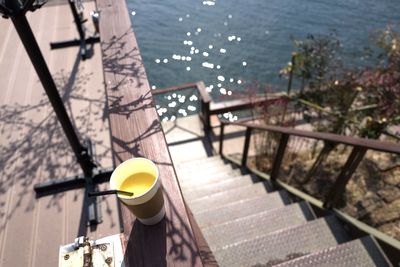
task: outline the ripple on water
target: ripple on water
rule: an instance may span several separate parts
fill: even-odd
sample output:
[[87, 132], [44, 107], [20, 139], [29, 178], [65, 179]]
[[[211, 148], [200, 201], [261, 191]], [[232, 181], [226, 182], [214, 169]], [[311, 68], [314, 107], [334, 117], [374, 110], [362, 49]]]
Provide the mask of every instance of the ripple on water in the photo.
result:
[[186, 108], [190, 111], [196, 111], [196, 107], [191, 105], [190, 105]]
[[207, 62], [203, 62], [202, 65], [203, 67], [213, 69], [214, 68], [214, 64]]
[[206, 0], [208, 1], [203, 1], [203, 5], [208, 6], [214, 6], [215, 4], [215, 2], [213, 1]]

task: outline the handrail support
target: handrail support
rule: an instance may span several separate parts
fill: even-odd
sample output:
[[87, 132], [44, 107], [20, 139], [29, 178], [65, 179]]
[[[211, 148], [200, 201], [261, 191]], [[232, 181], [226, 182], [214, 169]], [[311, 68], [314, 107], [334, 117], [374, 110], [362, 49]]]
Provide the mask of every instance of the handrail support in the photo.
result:
[[224, 133], [225, 123], [221, 121], [220, 125], [220, 129], [219, 144], [219, 153], [223, 159], [224, 156], [223, 155], [223, 149]]
[[242, 167], [246, 168], [247, 163], [248, 153], [250, 145], [251, 134], [252, 132], [252, 128], [248, 127], [246, 128], [245, 139], [243, 151], [241, 165]]
[[273, 181], [277, 179], [280, 168], [285, 152], [289, 138], [290, 135], [288, 134], [282, 133], [281, 135], [279, 144], [272, 167], [270, 175], [270, 179]]
[[364, 157], [367, 151], [367, 148], [358, 146], [354, 146], [354, 147], [339, 175], [327, 196], [324, 203], [324, 208], [334, 208], [338, 202], [339, 198], [345, 190], [347, 184], [361, 161]]

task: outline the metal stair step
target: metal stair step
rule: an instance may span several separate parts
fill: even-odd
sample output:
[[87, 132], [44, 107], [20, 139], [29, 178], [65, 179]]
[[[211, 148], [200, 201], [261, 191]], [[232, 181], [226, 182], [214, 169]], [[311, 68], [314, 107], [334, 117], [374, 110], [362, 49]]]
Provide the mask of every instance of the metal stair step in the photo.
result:
[[360, 266], [367, 267], [378, 266], [380, 267], [391, 266], [385, 257], [381, 252], [379, 247], [373, 239], [373, 238], [367, 236], [362, 238], [358, 239], [327, 249], [302, 257], [277, 265], [280, 267], [314, 267], [326, 267], [330, 266], [341, 267], [349, 267]]
[[269, 233], [286, 228], [302, 224], [314, 219], [315, 217], [309, 206], [306, 202], [302, 201], [303, 202], [295, 203], [282, 207], [265, 211], [231, 221], [204, 229], [203, 234], [212, 250], [222, 247], [229, 244], [233, 244], [247, 239], [251, 239]]
[[203, 185], [193, 188], [187, 188], [187, 190], [183, 190], [183, 195], [188, 201], [192, 201], [198, 198], [232, 189], [239, 188], [244, 186], [251, 185], [261, 180], [251, 175], [243, 175], [241, 176], [232, 177], [232, 179], [228, 179], [209, 184]]
[[329, 217], [321, 218], [304, 224], [278, 231], [252, 239], [228, 245], [220, 249], [215, 250], [214, 254], [220, 266], [270, 266], [302, 256], [335, 246], [339, 243], [344, 243], [350, 239], [341, 224], [334, 215]]
[[186, 189], [192, 189], [197, 187], [200, 186], [217, 182], [225, 181], [225, 180], [229, 179], [242, 175], [240, 171], [241, 170], [235, 169], [234, 170], [230, 169], [232, 170], [222, 172], [212, 173], [213, 174], [196, 175], [194, 178], [185, 180], [185, 179], [178, 175], [178, 178], [180, 182], [181, 187]]
[[179, 166], [183, 166], [196, 165], [202, 163], [206, 163], [216, 161], [223, 161], [220, 155], [216, 155], [214, 156], [208, 157], [204, 157], [196, 159], [192, 159], [184, 161], [181, 161], [177, 164], [175, 165]]
[[190, 209], [194, 212], [199, 212], [210, 209], [210, 207], [216, 208], [241, 200], [252, 198], [256, 196], [260, 196], [268, 193], [268, 191], [272, 191], [268, 187], [269, 184], [264, 182], [259, 182], [254, 184], [245, 186], [240, 188], [237, 188], [202, 197], [192, 201], [188, 202]]
[[291, 202], [287, 192], [282, 190], [263, 195], [258, 197], [254, 197], [249, 199], [237, 201], [221, 207], [215, 208], [211, 205], [208, 209], [202, 212], [194, 213], [195, 218], [200, 228], [204, 228], [224, 223], [233, 220], [246, 216], [271, 209], [285, 206]]
[[180, 164], [176, 166], [176, 169], [178, 173], [183, 173], [190, 172], [194, 170], [199, 170], [199, 169], [203, 170], [217, 167], [227, 165], [231, 165], [226, 163], [223, 160], [219, 159], [218, 160], [208, 161], [205, 162], [205, 163], [189, 164]]
[[185, 172], [181, 172], [177, 171], [177, 174], [179, 178], [183, 181], [188, 181], [195, 180], [201, 177], [206, 177], [211, 176], [216, 174], [228, 172], [234, 170], [231, 165], [222, 165], [220, 166], [216, 166], [212, 168], [204, 168], [206, 169], [195, 168], [189, 171]]

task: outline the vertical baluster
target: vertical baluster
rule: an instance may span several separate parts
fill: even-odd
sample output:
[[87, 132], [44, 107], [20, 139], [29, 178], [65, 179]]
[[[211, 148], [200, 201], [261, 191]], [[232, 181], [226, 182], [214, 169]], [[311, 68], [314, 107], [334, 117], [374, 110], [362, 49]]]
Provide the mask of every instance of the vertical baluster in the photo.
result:
[[250, 144], [251, 135], [252, 129], [248, 127], [246, 129], [245, 137], [245, 141], [243, 150], [242, 161], [241, 163], [242, 167], [246, 167], [247, 163], [248, 152]]
[[220, 128], [219, 145], [219, 152], [221, 156], [222, 158], [223, 156], [223, 146], [224, 134], [224, 130], [225, 124], [222, 120], [221, 122]]
[[327, 196], [324, 203], [324, 207], [328, 208], [332, 208], [336, 205], [339, 198], [345, 190], [346, 186], [350, 179], [352, 175], [356, 169], [366, 153], [367, 149], [368, 148], [355, 146], [352, 151], [348, 158], [339, 175], [335, 183], [330, 191]]
[[279, 145], [276, 153], [275, 156], [271, 171], [270, 178], [272, 180], [276, 180], [278, 175], [279, 171], [284, 155], [286, 147], [288, 142], [289, 136], [289, 134], [286, 134], [282, 133], [281, 136]]

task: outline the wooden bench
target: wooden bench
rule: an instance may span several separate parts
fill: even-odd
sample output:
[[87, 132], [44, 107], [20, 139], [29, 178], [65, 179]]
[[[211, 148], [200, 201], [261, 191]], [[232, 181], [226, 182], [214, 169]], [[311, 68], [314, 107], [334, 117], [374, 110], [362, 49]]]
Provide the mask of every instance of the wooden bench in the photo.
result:
[[190, 213], [186, 208], [158, 116], [153, 101], [151, 91], [129, 16], [125, 0], [97, 0], [97, 4], [100, 15], [100, 21], [99, 25], [105, 86], [106, 91], [114, 165], [133, 157], [145, 157], [154, 161], [159, 168], [164, 190], [166, 216], [164, 220], [155, 226], [145, 226], [138, 222], [128, 209], [122, 205], [122, 217], [124, 230], [121, 236], [125, 255], [125, 262], [127, 266], [189, 266], [216, 265], [207, 245]]

